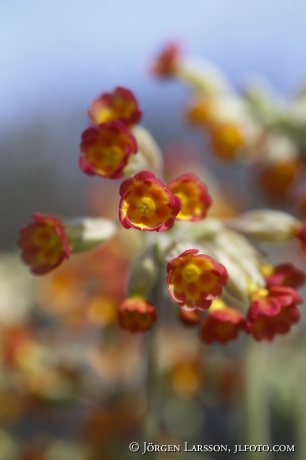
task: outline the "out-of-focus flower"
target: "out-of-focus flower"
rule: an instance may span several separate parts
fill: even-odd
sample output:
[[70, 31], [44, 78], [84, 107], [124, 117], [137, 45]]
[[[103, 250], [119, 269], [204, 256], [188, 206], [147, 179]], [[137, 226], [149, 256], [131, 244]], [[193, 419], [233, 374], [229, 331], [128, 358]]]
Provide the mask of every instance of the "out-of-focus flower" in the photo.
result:
[[260, 184], [266, 193], [273, 198], [283, 200], [286, 196], [291, 186], [296, 182], [297, 178], [300, 174], [301, 168], [301, 163], [295, 158], [274, 162], [261, 162], [257, 169], [257, 173]]
[[122, 122], [125, 126], [130, 126], [139, 122], [143, 113], [139, 109], [136, 98], [130, 90], [122, 87], [117, 87], [113, 93], [105, 93], [93, 101], [88, 113], [90, 118], [94, 124], [98, 125], [102, 123], [118, 120]]
[[181, 58], [181, 46], [177, 43], [169, 43], [164, 49], [161, 54], [156, 57], [151, 68], [151, 71], [154, 76], [161, 78], [169, 78], [174, 77], [178, 69]]
[[32, 273], [39, 275], [48, 273], [59, 265], [70, 256], [71, 251], [68, 239], [65, 230], [65, 226], [61, 220], [51, 215], [36, 213], [32, 216], [33, 222], [22, 227], [20, 231], [20, 237], [18, 241], [18, 245], [22, 250], [22, 258], [25, 263], [30, 266]]
[[120, 327], [127, 330], [131, 332], [145, 332], [151, 329], [153, 323], [157, 318], [156, 311], [153, 305], [141, 297], [136, 296], [125, 299], [121, 305], [119, 311], [119, 323]]
[[188, 359], [181, 358], [181, 360], [173, 366], [169, 373], [169, 379], [174, 391], [183, 396], [191, 396], [196, 394], [200, 389], [204, 382], [204, 375], [202, 363], [198, 357], [186, 360]]
[[210, 344], [216, 341], [224, 344], [237, 338], [240, 331], [245, 329], [245, 319], [242, 313], [235, 308], [227, 307], [221, 299], [217, 299], [212, 302], [211, 306], [208, 310], [208, 315], [203, 320], [201, 324], [201, 329], [200, 336], [202, 341], [208, 344]]
[[200, 94], [198, 94], [190, 101], [186, 109], [185, 114], [186, 119], [189, 124], [197, 126], [203, 126], [209, 123], [213, 120], [215, 114], [214, 105], [214, 98]]
[[199, 323], [199, 322], [201, 318], [200, 313], [198, 310], [188, 311], [181, 310], [179, 313], [179, 319], [184, 325], [189, 326], [193, 326]]
[[37, 300], [40, 306], [46, 310], [49, 314], [58, 316], [62, 322], [77, 323], [85, 325], [89, 323], [101, 326], [106, 326], [116, 322], [118, 309], [126, 295], [127, 271], [128, 262], [122, 256], [118, 249], [116, 240], [113, 240], [106, 245], [96, 250], [76, 255], [69, 260], [65, 265], [60, 267], [47, 277], [37, 283]]
[[294, 228], [293, 229], [292, 234], [300, 240], [302, 248], [303, 255], [306, 257], [306, 222], [304, 222], [299, 224]]
[[235, 160], [238, 152], [244, 145], [245, 141], [244, 134], [242, 128], [237, 124], [232, 123], [228, 122], [220, 123], [222, 122], [217, 122], [212, 124], [208, 128], [208, 133], [211, 143], [212, 148], [215, 155], [221, 160], [229, 162]]
[[305, 283], [306, 277], [305, 273], [301, 270], [297, 268], [291, 263], [284, 263], [274, 267], [268, 264], [261, 265], [260, 269], [265, 278], [266, 282], [268, 288], [274, 286], [287, 286], [291, 287], [295, 289], [301, 286]]
[[182, 309], [188, 311], [197, 309], [202, 310], [207, 310], [211, 304], [212, 301], [220, 296], [228, 279], [227, 271], [225, 267], [217, 262], [212, 258], [204, 254], [199, 254], [199, 250], [195, 249], [190, 249], [185, 251], [179, 256], [170, 261], [167, 266], [168, 277], [167, 282], [169, 292], [172, 299], [179, 304]]
[[212, 203], [212, 199], [208, 193], [207, 188], [198, 178], [195, 174], [190, 173], [188, 174], [184, 174], [171, 182], [167, 185], [170, 191], [180, 199], [182, 204], [182, 207], [176, 218], [179, 220], [184, 220], [195, 221], [202, 220], [206, 215], [208, 210]]
[[290, 195], [290, 199], [289, 197], [291, 207], [296, 210], [297, 214], [301, 219], [305, 220], [306, 218], [306, 184], [302, 184], [297, 187], [294, 187], [294, 189]]
[[174, 225], [176, 217], [181, 208], [181, 202], [161, 181], [156, 178], [154, 174], [148, 171], [142, 171], [131, 178], [124, 181], [120, 187], [120, 194], [121, 198], [119, 208], [119, 215], [120, 221], [124, 227], [128, 229], [132, 227], [144, 231], [156, 231], [161, 232], [169, 230]]
[[130, 155], [137, 153], [137, 143], [135, 138], [121, 121], [114, 120], [114, 121], [90, 127], [83, 132], [80, 146], [81, 154], [79, 161], [80, 168], [85, 174], [92, 175], [98, 175], [102, 177], [106, 177], [112, 179], [117, 179], [123, 176], [123, 169], [127, 164]]
[[264, 340], [271, 341], [276, 334], [285, 334], [290, 331], [291, 325], [299, 321], [300, 315], [299, 311], [296, 305], [304, 301], [293, 288], [285, 286], [273, 286], [268, 289], [256, 289], [250, 294], [251, 303], [246, 320], [246, 326], [247, 332], [251, 334], [259, 341]]

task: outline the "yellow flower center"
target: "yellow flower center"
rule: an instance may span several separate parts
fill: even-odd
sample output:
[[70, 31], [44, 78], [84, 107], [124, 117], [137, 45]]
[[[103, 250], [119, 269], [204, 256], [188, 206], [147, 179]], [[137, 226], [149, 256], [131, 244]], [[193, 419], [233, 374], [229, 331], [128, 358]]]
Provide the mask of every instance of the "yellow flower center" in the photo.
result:
[[197, 281], [201, 274], [201, 272], [200, 268], [196, 265], [192, 263], [190, 263], [183, 269], [182, 274], [183, 277], [186, 282], [193, 282]]
[[274, 273], [274, 269], [272, 265], [268, 264], [263, 264], [259, 267], [260, 269], [260, 271], [264, 277], [270, 276], [270, 275]]
[[267, 296], [269, 293], [270, 292], [266, 289], [263, 288], [259, 289], [258, 289], [252, 293], [250, 297], [252, 302], [256, 301]]
[[150, 215], [151, 214], [155, 211], [155, 203], [153, 199], [149, 197], [143, 197], [137, 201], [137, 209], [141, 215], [146, 216]]
[[104, 158], [105, 162], [109, 164], [114, 165], [119, 163], [122, 161], [123, 153], [122, 149], [116, 146], [113, 146], [105, 151]]
[[216, 310], [225, 310], [227, 308], [224, 302], [220, 299], [214, 299], [210, 307], [209, 308], [208, 313], [211, 313]]
[[188, 203], [188, 199], [187, 199], [186, 195], [180, 192], [175, 193], [175, 195], [181, 200], [182, 206], [183, 207]]

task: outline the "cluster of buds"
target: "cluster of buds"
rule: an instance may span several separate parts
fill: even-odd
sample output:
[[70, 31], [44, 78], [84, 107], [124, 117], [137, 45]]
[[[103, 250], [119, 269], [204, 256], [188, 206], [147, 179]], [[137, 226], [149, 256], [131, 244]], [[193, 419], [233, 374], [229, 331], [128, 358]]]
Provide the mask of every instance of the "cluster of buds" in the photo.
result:
[[250, 166], [259, 186], [271, 200], [281, 203], [287, 198], [289, 203], [295, 202], [301, 217], [305, 218], [306, 189], [303, 185], [304, 167], [304, 156], [306, 144], [306, 103], [305, 90], [301, 91], [288, 102], [275, 95], [267, 83], [258, 79], [247, 86], [242, 94], [237, 93], [218, 69], [205, 61], [187, 59], [178, 43], [170, 43], [155, 59], [151, 72], [157, 78], [180, 80], [191, 88], [192, 94], [186, 106], [184, 115], [187, 125], [202, 129], [206, 136], [212, 153], [219, 160], [226, 162], [239, 162]]
[[[119, 223], [109, 219], [78, 219], [65, 221], [49, 215], [33, 214], [33, 222], [22, 227], [18, 244], [22, 251], [22, 259], [36, 275], [46, 274], [58, 266], [73, 253], [90, 249], [111, 239], [123, 228], [129, 242], [129, 232], [139, 231], [143, 238], [143, 252], [132, 261], [127, 296], [119, 310], [119, 326], [131, 332], [147, 332], [157, 319], [157, 309], [170, 305], [177, 309], [182, 323], [188, 325], [200, 325], [200, 339], [206, 343], [218, 342], [226, 343], [237, 338], [240, 332], [250, 334], [257, 340], [272, 340], [275, 335], [287, 333], [299, 319], [298, 306], [302, 301], [296, 290], [305, 280], [304, 274], [290, 263], [274, 267], [251, 243], [248, 237], [259, 240], [284, 241], [295, 238], [300, 240], [306, 253], [306, 225], [288, 214], [267, 210], [251, 212], [225, 222], [207, 216], [212, 204], [212, 199], [205, 184], [194, 174], [186, 173], [168, 183], [162, 178], [162, 158], [158, 148], [148, 132], [136, 125], [142, 115], [135, 97], [128, 89], [118, 87], [111, 93], [105, 93], [93, 102], [88, 112], [92, 125], [82, 133], [79, 166], [84, 173], [115, 179], [123, 179], [118, 190]], [[176, 48], [172, 47], [158, 59], [154, 68], [157, 75], [168, 77], [181, 72]], [[233, 127], [223, 125], [232, 146], [240, 142]], [[221, 153], [228, 157], [228, 151]]]

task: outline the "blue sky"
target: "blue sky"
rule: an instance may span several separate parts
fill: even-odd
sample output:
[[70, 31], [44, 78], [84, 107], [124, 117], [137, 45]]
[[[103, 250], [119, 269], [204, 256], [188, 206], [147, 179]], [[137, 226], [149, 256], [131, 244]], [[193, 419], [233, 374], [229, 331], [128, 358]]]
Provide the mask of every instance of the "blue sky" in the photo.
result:
[[289, 91], [306, 76], [306, 2], [302, 0], [119, 0], [112, 1], [102, 0], [13, 0], [9, 2], [0, 1], [0, 36], [1, 40], [0, 63], [1, 95], [0, 118], [2, 125], [23, 119], [26, 111], [28, 116], [42, 110], [52, 111], [56, 105], [69, 104], [77, 98], [87, 106], [89, 101], [94, 95], [119, 83], [132, 86], [146, 100], [157, 97], [158, 85], [149, 79], [145, 71], [148, 58], [158, 50], [167, 39], [176, 38], [182, 39], [188, 52], [194, 55], [200, 54], [218, 64], [235, 84], [240, 85], [247, 75], [255, 72], [262, 73], [281, 91]]

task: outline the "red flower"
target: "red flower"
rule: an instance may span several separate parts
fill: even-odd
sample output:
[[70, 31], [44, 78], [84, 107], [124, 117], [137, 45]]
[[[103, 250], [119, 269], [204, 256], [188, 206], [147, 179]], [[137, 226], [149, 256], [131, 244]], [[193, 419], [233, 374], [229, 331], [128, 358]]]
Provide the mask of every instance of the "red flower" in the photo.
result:
[[263, 273], [265, 277], [266, 283], [268, 288], [274, 286], [288, 286], [296, 289], [304, 284], [306, 277], [304, 272], [295, 267], [290, 263], [285, 263], [274, 267], [270, 266], [264, 266]]
[[120, 307], [119, 312], [119, 321], [120, 327], [127, 330], [131, 332], [145, 332], [151, 329], [153, 323], [157, 318], [156, 312], [154, 306], [141, 297], [132, 297], [124, 300]]
[[176, 43], [169, 43], [165, 48], [160, 55], [156, 58], [154, 62], [151, 70], [154, 76], [162, 78], [170, 78], [174, 76], [178, 68], [181, 58], [181, 52], [180, 45]]
[[303, 222], [302, 224], [297, 227], [299, 228], [294, 229], [294, 234], [300, 241], [301, 242], [303, 255], [306, 257], [306, 222]]
[[267, 163], [262, 162], [258, 168], [257, 174], [260, 185], [261, 185], [266, 193], [276, 200], [284, 200], [291, 186], [295, 183], [301, 172], [301, 162], [295, 158], [284, 160], [272, 163], [266, 162]]
[[34, 222], [23, 226], [20, 231], [20, 237], [17, 245], [22, 249], [22, 258], [25, 263], [30, 266], [32, 273], [37, 274], [46, 274], [62, 263], [64, 259], [69, 257], [71, 251], [65, 229], [64, 224], [54, 216], [36, 213], [32, 217]]
[[208, 210], [212, 203], [212, 199], [208, 193], [207, 188], [198, 178], [195, 174], [190, 173], [188, 174], [184, 174], [172, 181], [167, 185], [170, 191], [180, 199], [182, 204], [182, 208], [175, 219], [179, 220], [200, 221], [206, 216]]
[[121, 198], [119, 208], [119, 219], [123, 226], [128, 229], [132, 227], [144, 231], [156, 231], [160, 232], [169, 230], [174, 225], [176, 217], [181, 208], [181, 201], [174, 195], [170, 191], [161, 181], [156, 178], [154, 174], [148, 171], [142, 171], [131, 178], [126, 180], [121, 184], [120, 191]]
[[193, 326], [199, 323], [199, 322], [201, 318], [200, 313], [198, 310], [188, 311], [181, 310], [179, 314], [179, 319], [184, 325], [189, 326]]
[[102, 123], [118, 120], [122, 122], [125, 126], [130, 126], [139, 122], [143, 113], [139, 110], [137, 101], [132, 92], [124, 87], [117, 87], [113, 93], [104, 93], [98, 98], [94, 100], [88, 112], [90, 118], [94, 124], [98, 125]]
[[293, 288], [285, 286], [274, 286], [268, 289], [259, 289], [250, 296], [252, 301], [247, 315], [246, 324], [247, 331], [253, 335], [257, 341], [266, 340], [271, 341], [276, 334], [284, 334], [288, 332], [292, 324], [299, 322], [300, 314], [296, 306], [304, 301]]
[[223, 288], [228, 279], [228, 276], [226, 268], [207, 255], [199, 254], [197, 249], [191, 249], [184, 252], [178, 257], [172, 260], [168, 263], [167, 270], [168, 274], [167, 281], [168, 288], [171, 298], [180, 305], [183, 310], [188, 311], [197, 309], [202, 310], [207, 310], [211, 304], [212, 300], [216, 299], [222, 294]]
[[208, 311], [208, 314], [202, 322], [200, 336], [202, 341], [208, 344], [210, 344], [215, 341], [223, 343], [223, 344], [236, 339], [240, 331], [245, 329], [245, 319], [241, 312], [234, 308], [227, 307], [220, 299], [214, 301]]
[[111, 122], [89, 127], [83, 132], [80, 146], [81, 150], [81, 156], [79, 162], [80, 169], [85, 173], [91, 175], [97, 175], [114, 179], [119, 178], [123, 176], [123, 169], [126, 165], [131, 154], [137, 152], [137, 143], [135, 138], [121, 122], [116, 120]]

